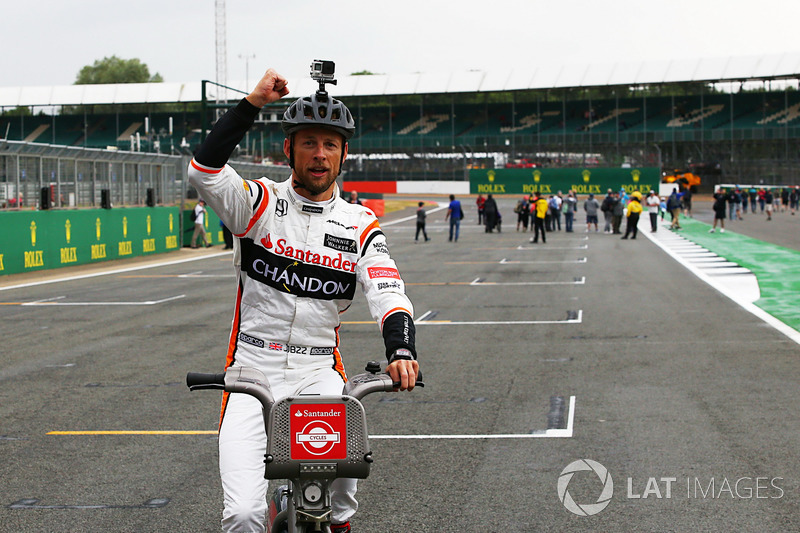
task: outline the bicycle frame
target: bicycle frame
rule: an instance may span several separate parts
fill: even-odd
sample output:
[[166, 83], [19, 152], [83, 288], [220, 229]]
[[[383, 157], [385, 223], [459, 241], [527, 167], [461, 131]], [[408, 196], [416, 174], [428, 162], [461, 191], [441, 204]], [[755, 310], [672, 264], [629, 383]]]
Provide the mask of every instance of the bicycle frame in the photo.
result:
[[[360, 401], [366, 395], [374, 392], [395, 390], [398, 386], [388, 375], [379, 373], [381, 365], [370, 361], [364, 373], [355, 376], [348, 381], [342, 395], [331, 396], [309, 395], [288, 397], [275, 402], [268, 382], [261, 372], [254, 368], [233, 367], [221, 374], [187, 373], [187, 384], [191, 390], [220, 389], [228, 392], [249, 394], [261, 401], [267, 433], [267, 448], [265, 456], [265, 479], [289, 479], [289, 485], [286, 491], [286, 508], [279, 511], [267, 530], [276, 533], [285, 523], [288, 533], [330, 532], [331, 514], [330, 484], [337, 478], [367, 478], [373, 461], [369, 443], [364, 408]], [[282, 499], [279, 493], [276, 498], [278, 506]], [[419, 380], [417, 386], [425, 386]]]

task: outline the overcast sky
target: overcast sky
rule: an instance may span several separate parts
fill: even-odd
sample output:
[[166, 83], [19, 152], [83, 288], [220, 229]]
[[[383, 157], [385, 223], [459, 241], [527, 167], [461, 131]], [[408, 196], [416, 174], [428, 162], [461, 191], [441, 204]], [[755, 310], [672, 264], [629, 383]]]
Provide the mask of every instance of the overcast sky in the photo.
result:
[[[386, 74], [524, 68], [545, 64], [578, 64], [775, 54], [800, 51], [796, 33], [800, 12], [800, 0], [503, 0], [447, 2], [436, 0], [339, 0], [324, 2], [317, 0], [226, 0], [228, 80], [245, 80], [247, 63], [251, 86], [269, 65], [289, 77], [306, 76], [312, 58], [335, 60], [339, 76], [363, 70]], [[82, 67], [107, 56], [139, 59], [170, 83], [215, 79], [215, 0], [35, 0], [2, 0], [4, 49], [0, 61], [0, 86], [71, 85]]]

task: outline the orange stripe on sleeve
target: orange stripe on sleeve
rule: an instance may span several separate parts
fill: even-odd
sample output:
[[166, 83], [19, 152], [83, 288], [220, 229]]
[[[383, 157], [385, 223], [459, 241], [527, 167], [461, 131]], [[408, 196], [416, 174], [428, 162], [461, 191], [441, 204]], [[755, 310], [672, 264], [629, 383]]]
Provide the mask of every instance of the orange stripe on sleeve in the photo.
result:
[[407, 310], [408, 309], [397, 307], [399, 308], [394, 308], [389, 311], [382, 317], [381, 322], [381, 329], [383, 326], [383, 324], [388, 317], [393, 314], [397, 312], [404, 312], [410, 315], [412, 314]]
[[363, 245], [365, 240], [368, 235], [372, 230], [378, 228], [379, 230], [379, 223], [377, 219], [373, 222], [373, 223], [369, 225], [361, 235], [360, 240], [360, 245], [364, 246]]
[[203, 172], [209, 174], [217, 174], [221, 172], [222, 168], [218, 169], [213, 169], [205, 167], [202, 166], [193, 159], [191, 161], [191, 166], [195, 169], [201, 172]]

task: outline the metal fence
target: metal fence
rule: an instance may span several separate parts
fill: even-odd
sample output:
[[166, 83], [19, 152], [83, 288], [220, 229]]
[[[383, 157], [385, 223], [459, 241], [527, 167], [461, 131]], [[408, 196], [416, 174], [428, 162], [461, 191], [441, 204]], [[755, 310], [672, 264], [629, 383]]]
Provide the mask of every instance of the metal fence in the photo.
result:
[[[94, 149], [0, 140], [0, 208], [39, 208], [49, 189], [50, 207], [59, 208], [84, 207], [135, 206], [147, 205], [149, 200], [155, 205], [179, 205], [184, 199], [197, 196], [188, 185], [186, 178], [190, 156]], [[279, 181], [286, 178], [289, 173], [288, 167], [259, 165], [247, 162], [235, 162], [235, 167], [241, 176], [248, 179], [266, 176]], [[109, 205], [103, 205], [106, 198]]]

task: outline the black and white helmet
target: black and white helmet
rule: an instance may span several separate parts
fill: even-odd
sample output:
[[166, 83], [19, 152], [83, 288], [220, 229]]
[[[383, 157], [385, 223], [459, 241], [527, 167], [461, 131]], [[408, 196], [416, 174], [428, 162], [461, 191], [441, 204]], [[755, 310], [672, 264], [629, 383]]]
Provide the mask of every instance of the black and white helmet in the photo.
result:
[[355, 122], [349, 109], [339, 100], [318, 92], [308, 97], [302, 97], [295, 101], [284, 113], [281, 126], [285, 134], [289, 136], [299, 130], [309, 127], [321, 127], [334, 130], [343, 135], [346, 142], [355, 134]]

